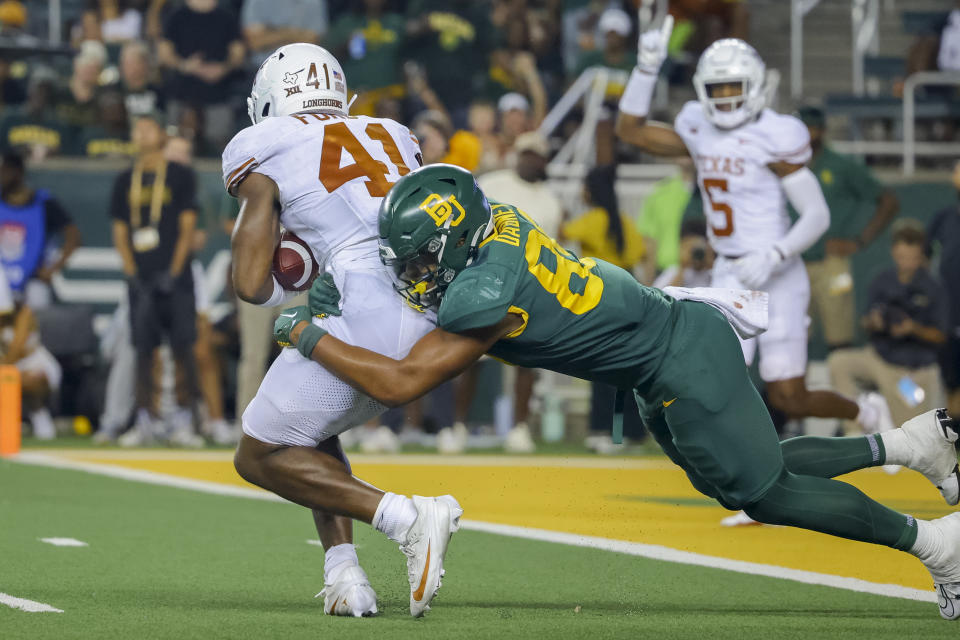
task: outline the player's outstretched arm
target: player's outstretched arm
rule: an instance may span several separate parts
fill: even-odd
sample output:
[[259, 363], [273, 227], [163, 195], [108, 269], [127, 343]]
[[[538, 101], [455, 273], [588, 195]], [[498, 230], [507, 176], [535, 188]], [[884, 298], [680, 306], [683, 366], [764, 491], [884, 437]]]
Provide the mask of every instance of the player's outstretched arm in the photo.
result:
[[653, 93], [661, 65], [667, 57], [667, 49], [673, 26], [673, 17], [668, 15], [660, 28], [646, 31], [639, 37], [637, 63], [632, 72], [619, 105], [619, 112], [615, 128], [617, 137], [652, 154], [664, 156], [681, 156], [688, 155], [688, 151], [681, 137], [669, 126], [647, 121]]
[[[324, 335], [316, 344], [310, 353], [312, 359], [322, 365], [349, 384], [389, 407], [401, 406], [419, 397], [462, 372], [491, 348], [494, 343], [519, 327], [523, 320], [515, 314], [509, 314], [496, 325], [454, 334], [438, 327], [419, 340], [404, 359], [396, 360], [369, 350], [348, 344], [330, 335]], [[297, 345], [308, 322], [298, 322], [289, 335], [290, 344]]]
[[271, 178], [259, 173], [251, 173], [235, 188], [240, 205], [239, 213], [232, 235], [231, 241], [233, 258], [232, 271], [234, 289], [241, 299], [254, 304], [266, 304], [275, 296], [276, 289], [271, 270], [273, 255], [279, 235], [279, 219], [275, 211], [275, 203], [279, 194], [277, 186]]

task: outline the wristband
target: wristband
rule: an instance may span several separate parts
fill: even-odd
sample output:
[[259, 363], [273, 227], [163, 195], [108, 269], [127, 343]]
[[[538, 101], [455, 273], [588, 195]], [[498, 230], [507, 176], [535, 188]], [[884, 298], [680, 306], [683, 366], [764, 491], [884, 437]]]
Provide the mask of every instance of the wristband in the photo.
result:
[[625, 114], [637, 117], [644, 117], [649, 114], [652, 97], [657, 80], [657, 75], [645, 73], [634, 67], [622, 96], [619, 105], [619, 110]]
[[271, 276], [273, 283], [273, 291], [269, 299], [264, 302], [258, 304], [258, 306], [265, 307], [275, 307], [283, 304], [296, 295], [296, 293], [287, 291], [281, 286], [276, 277], [271, 274]]
[[323, 337], [329, 333], [322, 328], [312, 323], [304, 328], [301, 333], [296, 346], [297, 350], [307, 359], [311, 359], [311, 354], [317, 343]]

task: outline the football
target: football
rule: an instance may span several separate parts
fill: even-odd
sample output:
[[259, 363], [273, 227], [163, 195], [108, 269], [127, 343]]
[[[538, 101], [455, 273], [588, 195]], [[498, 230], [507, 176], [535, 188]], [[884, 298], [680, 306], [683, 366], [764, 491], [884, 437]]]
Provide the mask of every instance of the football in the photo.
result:
[[318, 272], [318, 264], [306, 242], [290, 231], [284, 230], [281, 234], [280, 241], [274, 253], [272, 271], [277, 280], [284, 289], [291, 291], [303, 291], [309, 288]]

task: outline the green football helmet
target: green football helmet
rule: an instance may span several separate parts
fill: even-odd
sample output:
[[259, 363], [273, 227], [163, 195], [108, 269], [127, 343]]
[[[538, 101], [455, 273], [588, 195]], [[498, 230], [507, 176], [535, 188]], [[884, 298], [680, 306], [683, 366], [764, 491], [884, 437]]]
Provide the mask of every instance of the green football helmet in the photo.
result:
[[395, 183], [382, 202], [379, 212], [379, 237], [380, 257], [384, 264], [392, 267], [399, 281], [397, 289], [415, 309], [438, 308], [444, 290], [456, 276], [475, 259], [480, 241], [492, 230], [492, 213], [488, 202], [471, 173], [459, 167], [446, 164], [431, 164], [407, 174]]

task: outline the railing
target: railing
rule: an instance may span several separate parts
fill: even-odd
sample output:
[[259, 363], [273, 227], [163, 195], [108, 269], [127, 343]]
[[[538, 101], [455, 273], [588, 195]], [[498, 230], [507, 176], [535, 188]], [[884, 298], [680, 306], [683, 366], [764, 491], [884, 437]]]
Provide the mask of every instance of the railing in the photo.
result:
[[853, 53], [852, 60], [853, 93], [858, 96], [864, 95], [865, 89], [864, 58], [868, 52], [873, 55], [877, 55], [879, 48], [879, 21], [880, 7], [879, 0], [853, 0], [851, 12]]
[[[915, 140], [915, 119], [916, 107], [915, 98], [916, 88], [922, 86], [960, 86], [960, 72], [926, 71], [912, 74], [905, 80], [903, 90], [903, 141], [902, 146], [904, 175], [911, 176], [915, 170], [915, 160], [918, 146]], [[924, 146], [934, 145], [943, 147], [952, 143], [928, 143]]]
[[791, 52], [790, 58], [791, 70], [791, 98], [799, 101], [803, 96], [803, 19], [821, 0], [791, 0], [791, 36], [790, 40]]
[[[879, 32], [880, 0], [852, 0], [851, 5], [852, 39], [852, 81], [853, 93], [859, 96], [865, 93], [864, 59], [867, 53], [876, 53], [879, 45]], [[803, 96], [803, 21], [805, 16], [820, 3], [820, 0], [791, 0], [791, 36], [790, 41], [791, 53], [790, 57], [791, 71], [791, 97], [795, 100], [800, 100]], [[888, 8], [892, 7], [890, 0], [886, 0]]]

